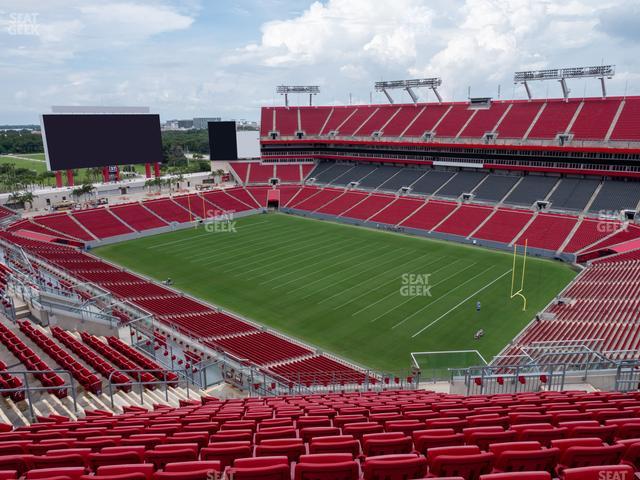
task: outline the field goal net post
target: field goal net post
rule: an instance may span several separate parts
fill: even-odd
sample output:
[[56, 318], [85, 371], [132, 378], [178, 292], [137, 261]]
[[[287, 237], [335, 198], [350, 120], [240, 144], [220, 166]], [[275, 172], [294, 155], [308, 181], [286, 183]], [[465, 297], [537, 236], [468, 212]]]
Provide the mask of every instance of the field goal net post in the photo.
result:
[[419, 370], [421, 378], [425, 380], [450, 380], [452, 370], [463, 369], [474, 366], [486, 366], [488, 363], [481, 353], [477, 350], [449, 350], [447, 351], [439, 351], [411, 352], [412, 367]]
[[522, 247], [522, 260], [521, 273], [518, 274], [517, 264], [518, 248], [518, 244], [514, 242], [512, 274], [510, 299], [514, 299], [516, 297], [520, 297], [523, 302], [523, 306], [522, 311], [526, 311], [527, 305], [527, 299], [524, 293], [526, 268], [527, 252], [527, 240], [526, 238]]

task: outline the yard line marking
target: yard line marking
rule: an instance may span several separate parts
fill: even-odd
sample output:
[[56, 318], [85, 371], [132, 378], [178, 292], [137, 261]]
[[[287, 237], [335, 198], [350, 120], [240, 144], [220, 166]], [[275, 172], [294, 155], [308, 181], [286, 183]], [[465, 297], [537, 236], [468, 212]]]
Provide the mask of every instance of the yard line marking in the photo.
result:
[[[304, 265], [302, 267], [271, 278], [266, 281], [260, 283], [260, 285], [267, 284], [276, 279], [288, 276], [295, 272], [302, 270], [322, 262], [325, 260], [321, 260], [319, 261]], [[319, 270], [315, 270], [304, 276], [296, 278], [291, 281], [280, 284], [276, 287], [284, 287], [284, 286], [297, 281], [310, 275], [315, 274], [328, 268], [332, 268], [343, 263], [342, 261], [337, 263], [333, 263]], [[345, 255], [351, 255], [353, 251], [346, 251], [341, 254], [332, 257], [332, 260], [339, 258]], [[328, 245], [328, 247], [332, 248], [339, 243], [349, 242], [352, 239], [346, 239], [346, 240]], [[320, 256], [326, 256], [326, 253], [323, 253], [310, 258], [314, 258]], [[358, 243], [360, 245], [368, 243], [366, 240]], [[351, 258], [358, 258], [363, 255], [357, 255]], [[366, 255], [368, 252], [364, 252]], [[300, 263], [299, 261], [294, 263]]]
[[[335, 267], [337, 265], [342, 265], [343, 263], [352, 261], [355, 258], [359, 258], [365, 255], [369, 255], [371, 252], [367, 251], [363, 252], [359, 255], [354, 256], [340, 262], [332, 264], [318, 270], [314, 270], [305, 275], [293, 279], [279, 285], [280, 288], [291, 283], [297, 282], [304, 278], [306, 278], [311, 275], [315, 275], [319, 272]], [[344, 252], [351, 255], [354, 252]], [[340, 257], [343, 255], [338, 255], [336, 256]], [[384, 247], [380, 249], [381, 251]]]
[[467, 301], [472, 298], [479, 293], [490, 287], [505, 276], [511, 273], [511, 269], [510, 269], [495, 279], [491, 282], [472, 294], [442, 315], [414, 334], [411, 338], [413, 338], [420, 334], [426, 330], [453, 311], [455, 310]]
[[[421, 311], [427, 307], [436, 303], [461, 287], [490, 270], [496, 266], [491, 266], [486, 269], [478, 274], [459, 285], [455, 288], [449, 291], [434, 301], [429, 303], [417, 311]], [[411, 297], [406, 301], [390, 309], [371, 320], [372, 323], [383, 317], [400, 306], [404, 305], [409, 301], [417, 297]], [[417, 313], [416, 311], [412, 315], [404, 319], [402, 323]], [[450, 278], [460, 273], [461, 272], [456, 272], [456, 274], [448, 278]], [[440, 284], [446, 280], [446, 279], [439, 282]]]
[[[361, 287], [363, 284], [359, 284], [346, 289], [341, 291], [337, 293], [318, 302], [318, 305], [332, 299], [345, 293], [346, 292], [351, 290], [356, 287]], [[350, 303], [361, 296], [371, 293], [371, 289], [360, 296], [351, 298], [351, 299], [335, 308], [334, 310], [342, 307]], [[410, 263], [415, 262], [413, 261], [417, 260], [412, 258], [400, 265], [391, 269], [391, 271], [395, 270]], [[389, 271], [385, 271], [368, 279], [367, 283], [373, 280], [389, 273]], [[426, 254], [417, 258], [421, 258], [429, 254]], [[413, 251], [408, 254], [410, 255], [414, 255]], [[399, 259], [395, 258], [393, 259], [397, 261]]]
[[207, 232], [202, 234], [201, 234], [182, 239], [177, 240], [154, 245], [147, 247], [149, 249], [161, 248], [165, 246], [186, 242], [190, 241], [196, 238], [208, 235], [211, 235]]
[[[393, 290], [392, 292], [372, 303], [371, 303], [355, 312], [351, 315], [352, 317], [387, 299], [388, 298], [393, 295], [398, 295], [398, 290]], [[452, 263], [445, 265], [431, 273], [431, 274], [435, 273], [456, 263], [463, 260], [459, 259]], [[388, 284], [392, 282], [395, 282], [399, 279], [394, 279], [384, 285]], [[443, 257], [446, 258], [448, 257]]]
[[[439, 282], [433, 285], [434, 287], [450, 279], [471, 268], [477, 264], [477, 262], [473, 262], [473, 263], [463, 269], [456, 272], [446, 277]], [[408, 318], [408, 317], [393, 326], [392, 329], [394, 329], [399, 326], [403, 324]], [[433, 301], [435, 302], [430, 302], [427, 306], [431, 305], [437, 301]]]
[[[253, 236], [246, 237], [240, 236], [238, 241], [234, 243], [226, 242], [224, 240], [237, 237], [232, 236], [230, 237], [216, 237], [216, 243], [211, 246], [216, 249], [213, 253], [209, 250], [204, 253], [199, 254], [189, 257], [194, 264], [202, 260], [210, 258], [222, 257], [226, 255], [230, 252], [256, 244], [258, 244], [264, 240], [262, 239], [257, 239]], [[262, 230], [262, 235], [268, 235], [273, 231], [284, 231], [277, 226]], [[290, 231], [284, 228], [285, 232], [279, 235], [274, 235], [265, 237], [270, 240], [286, 236]]]
[[[362, 264], [357, 264], [346, 268], [337, 272], [328, 275], [309, 283], [305, 283], [305, 284], [291, 290], [287, 293], [293, 293], [297, 291], [319, 282], [338, 274], [350, 271], [357, 267], [362, 267]], [[372, 268], [378, 268], [382, 265], [385, 265], [394, 261], [398, 260], [394, 258], [389, 261], [374, 265], [370, 268], [365, 269], [358, 272], [353, 276], [347, 277], [348, 278], [352, 278], [355, 276], [361, 275]], [[369, 253], [374, 254], [385, 249], [387, 247], [381, 247], [381, 248], [373, 250]], [[306, 296], [302, 297], [302, 299], [308, 298], [310, 296], [316, 295], [319, 290], [314, 290], [312, 293]], [[333, 286], [337, 283], [340, 283], [347, 279], [343, 279], [335, 283], [331, 283], [329, 287]], [[339, 292], [342, 293], [349, 290], [349, 289]], [[413, 251], [409, 253], [413, 256]], [[358, 285], [355, 286], [350, 288], [358, 287]]]
[[[300, 242], [300, 238], [307, 239], [314, 235], [303, 237], [299, 237], [283, 242], [278, 242], [271, 244], [272, 239], [289, 236], [289, 231], [283, 235], [276, 235], [268, 238], [265, 243], [270, 243], [259, 247], [254, 250], [250, 251], [248, 256], [251, 257], [258, 252], [273, 250], [277, 249], [283, 245], [288, 245], [292, 243]], [[206, 256], [206, 258], [213, 258], [214, 259], [203, 263], [206, 265], [217, 262], [222, 259], [222, 258], [239, 249], [246, 249], [250, 246], [266, 240], [262, 239], [257, 241], [245, 242], [232, 248], [221, 251]], [[225, 264], [228, 267], [238, 264], [242, 264], [242, 266], [248, 266], [262, 261], [265, 259], [262, 257], [253, 262], [243, 264], [245, 257], [242, 257], [234, 261], [229, 262]]]
[[[255, 271], [263, 270], [270, 265], [280, 262], [282, 260], [278, 260], [264, 264], [262, 263], [267, 260], [271, 260], [282, 257], [284, 255], [290, 255], [292, 252], [305, 251], [301, 254], [307, 254], [310, 247], [308, 245], [313, 245], [317, 243], [318, 237], [317, 235], [312, 235], [313, 238], [309, 239], [311, 237], [303, 237], [309, 240], [302, 242], [298, 238], [294, 243], [297, 248], [289, 250], [281, 251], [279, 249], [273, 252], [273, 256], [268, 254], [272, 252], [267, 252], [263, 254], [256, 260], [240, 266], [242, 267], [246, 266], [259, 265], [256, 267], [248, 270], [242, 269], [238, 275], [241, 276], [246, 275]], [[299, 254], [295, 254], [288, 258], [295, 258], [301, 255]], [[279, 245], [285, 245], [284, 243]]]
[[[180, 239], [168, 242], [158, 244], [147, 247], [148, 249], [152, 249], [161, 248], [165, 246], [186, 242], [193, 240], [196, 238], [212, 234], [210, 232], [206, 232], [198, 235], [192, 236], [187, 237], [189, 238]], [[267, 223], [266, 219], [265, 221], [259, 223]], [[236, 227], [239, 229], [240, 227]], [[246, 228], [247, 226], [243, 227]], [[188, 229], [183, 229], [186, 230]]]
[[[324, 287], [316, 290], [310, 294], [300, 298], [304, 299], [308, 298], [336, 285], [361, 275], [368, 271], [380, 268], [382, 266], [391, 263], [397, 262], [398, 258], [392, 257], [389, 261], [378, 264], [374, 264], [373, 266], [348, 277], [342, 279], [334, 283], [331, 283]], [[334, 296], [340, 295], [357, 287], [361, 286], [377, 277], [377, 275], [360, 284], [353, 286], [341, 291]], [[305, 285], [308, 286], [326, 279], [328, 277], [324, 277]], [[407, 255], [414, 255], [415, 251], [411, 250]], [[376, 288], [364, 293], [367, 294], [380, 287], [376, 287]], [[390, 270], [394, 270], [402, 265], [393, 268]], [[334, 274], [327, 276], [330, 277], [336, 274]], [[420, 258], [428, 255], [422, 255]], [[416, 260], [410, 260], [408, 263]], [[298, 290], [299, 289], [295, 289], [290, 292]], [[383, 273], [388, 273], [388, 271]]]

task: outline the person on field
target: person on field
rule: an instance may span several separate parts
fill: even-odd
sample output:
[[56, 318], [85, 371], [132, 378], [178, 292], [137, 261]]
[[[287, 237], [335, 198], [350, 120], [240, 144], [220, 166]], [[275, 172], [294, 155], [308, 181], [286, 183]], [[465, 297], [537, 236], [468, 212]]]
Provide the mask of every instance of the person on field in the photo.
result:
[[478, 300], [476, 303], [476, 311], [479, 312], [480, 312], [481, 308], [481, 302]]

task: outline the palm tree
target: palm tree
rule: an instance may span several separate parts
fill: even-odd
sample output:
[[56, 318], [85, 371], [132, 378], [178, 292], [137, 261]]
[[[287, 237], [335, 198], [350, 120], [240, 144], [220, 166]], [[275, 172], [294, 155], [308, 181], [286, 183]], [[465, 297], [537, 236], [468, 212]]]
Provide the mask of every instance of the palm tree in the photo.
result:
[[159, 194], [162, 190], [162, 187], [165, 182], [161, 177], [155, 177], [157, 178], [150, 179], [145, 182], [145, 186], [150, 188], [151, 187], [157, 187]]
[[33, 201], [37, 196], [32, 193], [34, 192], [26, 191], [21, 192], [19, 191], [14, 191], [9, 195], [8, 200], [9, 204], [21, 205], [23, 209], [27, 203], [29, 208], [33, 208]]
[[95, 187], [90, 183], [86, 183], [78, 187], [77, 187], [72, 191], [72, 195], [78, 200], [79, 200], [86, 196], [91, 194], [95, 191]]

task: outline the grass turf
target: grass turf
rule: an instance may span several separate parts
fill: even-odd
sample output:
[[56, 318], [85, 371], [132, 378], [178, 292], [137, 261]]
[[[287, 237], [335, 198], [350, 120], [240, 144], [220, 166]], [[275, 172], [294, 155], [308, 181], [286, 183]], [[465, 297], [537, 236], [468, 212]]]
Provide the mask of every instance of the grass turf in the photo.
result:
[[[575, 272], [563, 263], [533, 258], [528, 258], [525, 289], [529, 305], [523, 313], [521, 299], [510, 299], [512, 256], [508, 253], [280, 214], [265, 214], [238, 219], [235, 232], [207, 232], [202, 226], [101, 247], [94, 250], [97, 255], [133, 270], [161, 280], [171, 277], [176, 288], [373, 369], [398, 370], [410, 367], [410, 352], [476, 349], [488, 360], [497, 353], [575, 276]], [[402, 296], [403, 274], [429, 274], [430, 295]], [[469, 355], [447, 361], [480, 363]], [[474, 333], [482, 327], [486, 334], [479, 340], [474, 340]], [[482, 310], [475, 311], [478, 299]]]

